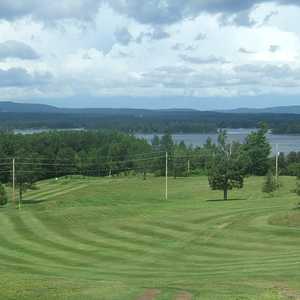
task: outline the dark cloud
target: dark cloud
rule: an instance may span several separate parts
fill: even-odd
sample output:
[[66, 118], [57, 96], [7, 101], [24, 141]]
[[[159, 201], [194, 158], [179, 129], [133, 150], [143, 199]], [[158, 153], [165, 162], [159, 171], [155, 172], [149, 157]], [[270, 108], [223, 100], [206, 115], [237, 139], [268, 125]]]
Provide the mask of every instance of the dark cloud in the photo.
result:
[[39, 55], [28, 45], [22, 42], [10, 40], [2, 43], [0, 43], [0, 60], [11, 58], [27, 59], [31, 60], [38, 59]]
[[212, 1], [206, 0], [143, 0], [68, 0], [55, 0], [51, 1], [31, 0], [14, 1], [10, 0], [0, 0], [0, 19], [4, 19], [11, 20], [26, 16], [31, 16], [36, 19], [44, 21], [51, 21], [67, 19], [92, 20], [97, 13], [100, 6], [104, 3], [111, 6], [115, 11], [134, 19], [139, 22], [145, 24], [160, 25], [174, 23], [188, 17], [195, 17], [202, 13], [218, 14], [221, 13], [226, 18], [233, 15], [232, 21], [237, 24], [243, 26], [249, 26], [253, 25], [253, 21], [249, 17], [249, 13], [254, 6], [258, 4], [272, 2], [280, 4], [295, 5], [300, 5], [299, 0], [216, 0]]
[[180, 57], [183, 61], [194, 64], [221, 64], [228, 63], [224, 58], [220, 57], [210, 56], [205, 58], [201, 57], [197, 57], [185, 55], [180, 55]]
[[0, 19], [13, 20], [21, 17], [30, 16], [34, 18], [39, 19], [43, 21], [51, 21], [63, 19], [70, 19], [89, 20], [93, 18], [97, 12], [100, 4], [104, 1], [100, 0], [55, 0], [51, 1], [31, 0], [14, 1], [6, 0], [0, 0]]
[[196, 16], [202, 13], [209, 13], [214, 14], [221, 13], [225, 17], [224, 20], [229, 16], [235, 15], [231, 21], [236, 24], [243, 26], [251, 26], [255, 23], [250, 19], [249, 14], [253, 7], [258, 4], [268, 2], [274, 2], [280, 4], [287, 4], [300, 5], [299, 0], [245, 0], [241, 1], [233, 0], [217, 0], [213, 1], [201, 0], [188, 0], [184, 1], [180, 0], [144, 0], [142, 6], [140, 0], [112, 0], [108, 2], [115, 10], [132, 18], [143, 24], [168, 24], [177, 22], [187, 17], [191, 17]]
[[10, 68], [12, 69], [4, 70], [0, 69], [0, 87], [17, 87], [36, 86], [43, 85], [49, 83], [52, 77], [50, 73], [37, 73], [31, 74], [26, 70], [22, 68]]
[[114, 35], [117, 42], [118, 43], [124, 46], [127, 46], [133, 39], [132, 35], [131, 34], [128, 30], [128, 29], [124, 27], [122, 28], [118, 28], [120, 29], [116, 30]]
[[248, 27], [252, 27], [257, 24], [256, 23], [254, 20], [252, 20], [250, 16], [251, 10], [246, 10], [234, 14], [230, 14], [226, 13], [227, 14], [222, 14], [219, 18], [220, 23], [225, 26], [236, 25], [234, 26]]

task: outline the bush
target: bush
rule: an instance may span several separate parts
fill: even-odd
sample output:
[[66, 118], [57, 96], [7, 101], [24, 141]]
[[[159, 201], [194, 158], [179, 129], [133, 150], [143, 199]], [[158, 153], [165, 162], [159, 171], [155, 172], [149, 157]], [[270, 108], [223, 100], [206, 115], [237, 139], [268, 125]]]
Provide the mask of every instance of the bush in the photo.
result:
[[267, 174], [263, 187], [262, 192], [270, 194], [277, 190], [278, 186], [271, 170], [270, 170]]
[[8, 200], [6, 192], [4, 187], [0, 182], [0, 206], [3, 206], [7, 204]]

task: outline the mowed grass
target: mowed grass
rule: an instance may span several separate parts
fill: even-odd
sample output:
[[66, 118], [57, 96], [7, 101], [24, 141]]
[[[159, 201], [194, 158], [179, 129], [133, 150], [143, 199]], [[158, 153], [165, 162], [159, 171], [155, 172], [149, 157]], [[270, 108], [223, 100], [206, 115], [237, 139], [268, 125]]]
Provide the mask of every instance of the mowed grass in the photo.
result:
[[[78, 178], [50, 180], [38, 183], [38, 189], [25, 194], [25, 201], [20, 211], [10, 206], [0, 209], [0, 299], [76, 299], [139, 300], [148, 289], [158, 290], [155, 300], [186, 299], [177, 297], [184, 291], [196, 299], [260, 299], [264, 300], [285, 299], [300, 299], [300, 227], [299, 222], [300, 212], [294, 209], [299, 199], [292, 191], [295, 185], [295, 178], [282, 178], [283, 187], [270, 198], [261, 192], [263, 178], [247, 178], [244, 189], [230, 192], [230, 201], [221, 201], [222, 193], [210, 190], [205, 177], [169, 179], [169, 201], [164, 201], [164, 179], [151, 177], [144, 181], [140, 178]], [[292, 214], [292, 226], [286, 221]]]

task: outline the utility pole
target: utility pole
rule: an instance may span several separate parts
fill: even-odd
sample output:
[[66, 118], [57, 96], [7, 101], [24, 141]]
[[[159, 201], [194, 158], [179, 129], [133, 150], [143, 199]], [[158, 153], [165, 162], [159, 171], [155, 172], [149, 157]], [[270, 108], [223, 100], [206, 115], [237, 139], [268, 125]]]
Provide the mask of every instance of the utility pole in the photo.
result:
[[16, 204], [15, 186], [15, 158], [13, 158], [12, 165], [12, 200], [13, 204]]
[[187, 169], [188, 175], [189, 177], [190, 175], [190, 160], [188, 159], [187, 167], [188, 171]]
[[165, 184], [165, 200], [168, 200], [168, 152], [166, 152], [166, 159], [165, 168], [166, 166], [165, 173], [165, 181], [166, 179]]
[[276, 166], [275, 166], [276, 168], [276, 184], [278, 184], [279, 176], [279, 146], [280, 145], [276, 144], [276, 164], [275, 162]]

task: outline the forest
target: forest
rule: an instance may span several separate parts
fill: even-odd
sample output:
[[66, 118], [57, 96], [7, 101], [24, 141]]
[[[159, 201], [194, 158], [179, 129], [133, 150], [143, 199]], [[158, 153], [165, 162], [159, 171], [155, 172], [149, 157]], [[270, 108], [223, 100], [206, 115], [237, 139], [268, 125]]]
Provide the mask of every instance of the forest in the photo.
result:
[[87, 129], [101, 129], [116, 130], [127, 133], [163, 133], [167, 131], [171, 133], [216, 133], [219, 128], [257, 128], [261, 122], [266, 123], [272, 132], [276, 134], [293, 134], [300, 133], [300, 115], [294, 114], [247, 114], [208, 112], [204, 112], [191, 110], [126, 110], [108, 109], [93, 112], [89, 110], [78, 113], [44, 113], [4, 112], [0, 112], [0, 129], [7, 131], [17, 129], [37, 129], [41, 128], [56, 129], [82, 128]]

